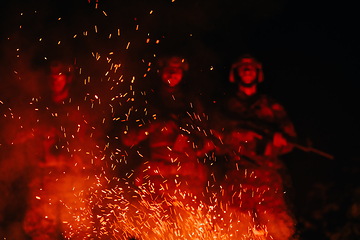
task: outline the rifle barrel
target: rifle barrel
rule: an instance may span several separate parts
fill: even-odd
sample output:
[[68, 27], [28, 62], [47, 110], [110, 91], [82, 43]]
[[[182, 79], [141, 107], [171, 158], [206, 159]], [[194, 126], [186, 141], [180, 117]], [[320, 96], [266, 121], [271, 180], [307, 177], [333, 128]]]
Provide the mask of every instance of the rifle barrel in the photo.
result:
[[303, 151], [308, 152], [313, 152], [317, 154], [332, 160], [334, 159], [334, 156], [319, 150], [311, 147], [306, 147], [296, 143], [292, 143], [294, 146], [295, 147]]
[[310, 147], [311, 151], [325, 157], [330, 159], [333, 160], [334, 158], [334, 156], [319, 150], [314, 148]]

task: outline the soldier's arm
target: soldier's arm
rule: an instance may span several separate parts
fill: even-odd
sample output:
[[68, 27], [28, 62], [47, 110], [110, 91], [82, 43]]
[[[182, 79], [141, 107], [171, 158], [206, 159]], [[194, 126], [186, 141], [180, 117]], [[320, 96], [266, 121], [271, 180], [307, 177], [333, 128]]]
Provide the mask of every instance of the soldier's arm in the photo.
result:
[[129, 147], [137, 144], [141, 142], [147, 138], [149, 134], [153, 132], [157, 128], [158, 124], [159, 123], [152, 123], [147, 126], [148, 127], [138, 128], [132, 128], [126, 131], [126, 129], [121, 135], [121, 139], [124, 145]]
[[278, 132], [274, 134], [274, 143], [273, 141], [274, 146], [278, 147], [282, 150], [278, 153], [280, 154], [284, 154], [289, 152], [293, 150], [293, 144], [291, 143], [296, 141], [296, 134], [294, 126], [286, 112], [283, 106], [282, 106], [278, 103], [274, 103], [271, 107], [274, 112], [275, 122], [278, 126], [279, 132]]

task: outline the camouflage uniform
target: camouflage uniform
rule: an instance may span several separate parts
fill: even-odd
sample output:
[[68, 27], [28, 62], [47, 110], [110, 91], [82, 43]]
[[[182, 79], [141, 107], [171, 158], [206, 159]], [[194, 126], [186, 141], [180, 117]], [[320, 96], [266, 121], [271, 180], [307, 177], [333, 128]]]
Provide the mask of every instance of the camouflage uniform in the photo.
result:
[[[204, 139], [187, 130], [193, 126], [194, 118], [190, 117], [187, 112], [191, 113], [195, 111], [190, 108], [190, 104], [182, 93], [179, 88], [171, 88], [171, 90], [162, 89], [159, 95], [154, 96], [150, 111], [156, 114], [156, 119], [151, 122], [145, 130], [135, 130], [127, 135], [123, 135], [123, 141], [128, 145], [136, 144], [140, 141], [146, 139], [148, 142], [150, 152], [149, 156], [145, 156], [142, 165], [137, 169], [136, 182], [138, 186], [143, 185], [150, 186], [150, 188], [157, 196], [172, 196], [180, 192], [189, 194], [189, 196], [195, 196], [200, 197], [204, 189], [206, 180], [206, 167], [198, 161], [197, 154], [197, 148], [200, 148]], [[188, 103], [189, 108], [185, 107]]]
[[[278, 157], [281, 154], [289, 152], [292, 148], [290, 143], [285, 147], [280, 148], [273, 146], [272, 131], [279, 132], [290, 137], [296, 137], [293, 125], [289, 119], [283, 107], [278, 103], [269, 97], [262, 95], [254, 95], [249, 97], [240, 92], [237, 96], [229, 99], [226, 103], [225, 111], [219, 111], [214, 117], [214, 129], [222, 133], [224, 145], [220, 146], [220, 154], [226, 155], [228, 160], [226, 174], [221, 184], [222, 194], [223, 196], [222, 201], [227, 207], [240, 214], [248, 216], [248, 223], [267, 230], [266, 236], [270, 239], [270, 236], [276, 239], [289, 239], [294, 233], [294, 220], [290, 217], [289, 212], [284, 200], [284, 195], [283, 181], [279, 172], [284, 167]], [[259, 134], [264, 133], [260, 139], [256, 138], [251, 141], [243, 141], [239, 140], [238, 136], [249, 131], [254, 131]]]
[[24, 218], [23, 226], [26, 233], [34, 239], [56, 239], [62, 235], [67, 238], [84, 238], [92, 227], [91, 211], [88, 202], [89, 188], [94, 187], [94, 176], [101, 171], [101, 152], [99, 148], [101, 135], [100, 126], [92, 116], [97, 116], [89, 113], [86, 104], [76, 104], [67, 98], [65, 104], [48, 104], [43, 99], [32, 103], [33, 109], [29, 110], [27, 125], [32, 129], [32, 137], [28, 141], [36, 141], [39, 149], [36, 162], [31, 179], [28, 184], [29, 191], [28, 208]]

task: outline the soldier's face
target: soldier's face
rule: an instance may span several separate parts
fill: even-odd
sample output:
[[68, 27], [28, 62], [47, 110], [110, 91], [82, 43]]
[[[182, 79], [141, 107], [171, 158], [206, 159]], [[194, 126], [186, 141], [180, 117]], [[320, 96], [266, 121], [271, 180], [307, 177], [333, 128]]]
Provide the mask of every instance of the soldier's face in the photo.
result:
[[52, 75], [51, 82], [51, 90], [55, 93], [61, 93], [65, 88], [67, 83], [67, 79], [66, 75], [62, 74], [58, 75]]
[[252, 82], [256, 80], [257, 74], [257, 70], [253, 65], [249, 64], [244, 64], [238, 68], [238, 74], [241, 78], [244, 83], [247, 84], [251, 84]]
[[167, 84], [171, 87], [174, 87], [181, 82], [183, 75], [183, 71], [181, 68], [175, 67], [166, 67], [163, 69], [162, 76], [162, 81]]

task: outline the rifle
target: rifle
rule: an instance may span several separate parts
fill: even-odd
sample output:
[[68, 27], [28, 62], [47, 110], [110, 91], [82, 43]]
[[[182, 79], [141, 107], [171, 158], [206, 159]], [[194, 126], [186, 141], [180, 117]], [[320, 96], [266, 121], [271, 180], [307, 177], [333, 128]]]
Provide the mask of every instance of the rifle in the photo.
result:
[[286, 141], [295, 147], [305, 152], [312, 152], [332, 160], [334, 159], [334, 156], [317, 149], [313, 148], [311, 142], [307, 140], [307, 146], [302, 145], [298, 143], [296, 138], [288, 135], [279, 130], [278, 131], [275, 127], [268, 123], [256, 121], [243, 121], [238, 124], [237, 125], [238, 128], [245, 129], [252, 131], [262, 137], [260, 139], [273, 141], [272, 140], [275, 133], [276, 132], [281, 132]]

